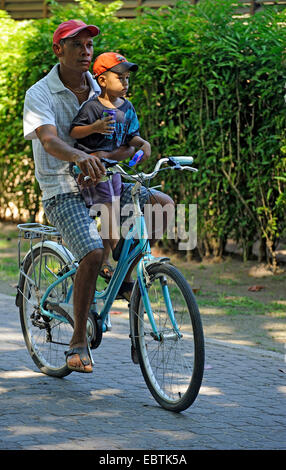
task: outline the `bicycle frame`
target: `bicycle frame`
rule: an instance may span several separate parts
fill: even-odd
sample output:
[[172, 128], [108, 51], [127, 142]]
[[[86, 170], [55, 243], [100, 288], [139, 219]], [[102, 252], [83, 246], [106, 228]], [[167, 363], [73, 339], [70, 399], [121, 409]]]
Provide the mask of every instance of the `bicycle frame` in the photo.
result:
[[[134, 217], [134, 225], [130, 229], [125, 239], [121, 253], [114, 273], [110, 282], [105, 290], [101, 292], [96, 291], [93, 300], [93, 304], [97, 305], [98, 301], [103, 300], [104, 304], [99, 316], [102, 321], [102, 329], [104, 333], [108, 329], [105, 321], [122, 283], [122, 279], [124, 279], [133, 261], [141, 254], [143, 255], [137, 266], [137, 275], [144, 306], [154, 333], [159, 340], [160, 336], [158, 331], [149, 299], [145, 280], [146, 270], [145, 266], [160, 260], [152, 255], [144, 217], [139, 204], [139, 197], [140, 183], [136, 182], [132, 191], [132, 196], [135, 210]], [[58, 285], [62, 283], [70, 277], [76, 274], [76, 268], [74, 268], [61, 276], [53, 283], [49, 287], [41, 299], [40, 304], [41, 313], [46, 316], [59, 320], [68, 322], [65, 318], [56, 313], [49, 311], [44, 307], [51, 291]], [[162, 285], [162, 289], [164, 294], [169, 315], [175, 332], [179, 335], [179, 330], [177, 326], [167, 286]], [[65, 299], [59, 306], [68, 312], [71, 306], [70, 301], [72, 296], [73, 286], [70, 286]], [[130, 251], [130, 248], [133, 243], [136, 236], [138, 236], [139, 243]]]
[[[149, 243], [147, 237], [144, 217], [140, 210], [137, 196], [137, 203], [135, 194], [134, 204], [136, 202], [136, 208], [135, 226], [130, 229], [123, 245], [122, 252], [111, 282], [103, 292], [96, 291], [93, 301], [96, 305], [98, 300], [104, 300], [104, 305], [103, 310], [99, 313], [102, 320], [103, 331], [106, 331], [106, 327], [105, 320], [108, 314], [112, 304], [116, 297], [122, 281], [125, 277], [133, 259], [137, 258], [144, 249], [151, 256]], [[60, 321], [67, 322], [67, 320], [59, 314], [48, 309], [49, 305], [47, 302], [51, 291], [57, 286], [76, 274], [77, 267], [75, 267], [57, 278], [48, 288], [40, 300], [40, 308], [41, 314]], [[73, 290], [73, 286], [71, 285], [64, 300], [60, 305], [65, 310], [69, 312], [71, 308], [71, 301]], [[134, 240], [137, 232], [139, 236], [139, 242], [129, 254], [129, 251]], [[37, 288], [40, 288], [36, 279], [29, 279], [29, 282]], [[45, 239], [43, 239], [39, 246], [43, 246]], [[26, 273], [22, 272], [23, 276], [28, 277]], [[31, 254], [33, 257], [33, 249], [31, 246]], [[45, 262], [41, 259], [40, 264]]]
[[[121, 253], [114, 273], [106, 289], [102, 292], [96, 291], [94, 296], [93, 303], [97, 306], [97, 301], [102, 300], [104, 304], [99, 316], [102, 321], [102, 329], [104, 333], [108, 329], [105, 322], [114, 301], [132, 263], [141, 254], [142, 256], [137, 266], [137, 275], [139, 286], [143, 301], [144, 306], [154, 333], [159, 341], [161, 336], [158, 331], [148, 296], [148, 278], [146, 283], [145, 281], [147, 272], [145, 267], [153, 263], [161, 262], [161, 258], [157, 258], [152, 255], [145, 220], [139, 204], [139, 195], [141, 184], [140, 180], [136, 180], [131, 193], [134, 206], [134, 224], [130, 229], [124, 241]], [[74, 267], [67, 272], [56, 279], [48, 288], [40, 301], [40, 309], [42, 314], [48, 317], [67, 322], [64, 317], [45, 308], [50, 292], [58, 285], [62, 283], [70, 277], [76, 274], [77, 267]], [[163, 280], [160, 280], [169, 316], [175, 332], [180, 337], [179, 329], [177, 325], [167, 285], [165, 285]], [[72, 307], [70, 301], [72, 296], [73, 286], [71, 285], [64, 301], [60, 303], [60, 307], [69, 313]], [[180, 163], [187, 164], [192, 161], [192, 157], [172, 157], [173, 168], [177, 168]], [[159, 165], [153, 173], [145, 176], [153, 177], [159, 172]], [[139, 241], [130, 252], [130, 249], [137, 235]], [[159, 161], [163, 163], [171, 159], [166, 158]], [[38, 288], [36, 281], [28, 279]], [[190, 167], [184, 167], [192, 171], [198, 171]], [[31, 248], [31, 254], [33, 257], [33, 251]], [[27, 277], [24, 271], [22, 274]]]

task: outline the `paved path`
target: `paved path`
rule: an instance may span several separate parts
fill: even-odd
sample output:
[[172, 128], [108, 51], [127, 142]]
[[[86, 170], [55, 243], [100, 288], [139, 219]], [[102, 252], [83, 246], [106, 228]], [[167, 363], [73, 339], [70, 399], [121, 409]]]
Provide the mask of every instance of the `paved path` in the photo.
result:
[[139, 367], [130, 360], [127, 322], [118, 315], [112, 316], [113, 330], [106, 334], [101, 345], [94, 353], [96, 364], [105, 364], [105, 368], [86, 375], [74, 373], [63, 379], [51, 378], [38, 372], [25, 347], [19, 323], [18, 312], [14, 304], [14, 298], [0, 294], [0, 449], [21, 450], [125, 450], [133, 449], [174, 451], [181, 450], [286, 449], [286, 372], [286, 365], [283, 355], [240, 347], [206, 339], [206, 367], [202, 388], [196, 401], [189, 409], [180, 414], [171, 413], [159, 407], [150, 394], [143, 381]]

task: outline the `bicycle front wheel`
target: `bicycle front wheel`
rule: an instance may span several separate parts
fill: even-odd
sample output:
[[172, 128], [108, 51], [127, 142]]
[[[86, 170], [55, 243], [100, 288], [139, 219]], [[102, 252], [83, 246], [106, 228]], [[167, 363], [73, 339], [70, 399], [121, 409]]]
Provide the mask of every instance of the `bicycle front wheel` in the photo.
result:
[[67, 375], [71, 372], [66, 365], [64, 351], [69, 348], [69, 343], [73, 333], [73, 319], [63, 310], [57, 305], [64, 301], [70, 288], [72, 287], [72, 280], [70, 276], [56, 287], [52, 289], [47, 300], [47, 304], [53, 305], [58, 318], [52, 318], [42, 315], [40, 309], [40, 301], [47, 288], [64, 273], [68, 260], [48, 247], [38, 247], [29, 254], [25, 262], [24, 269], [26, 276], [22, 276], [19, 287], [20, 294], [19, 301], [20, 320], [23, 333], [27, 348], [33, 360], [39, 369], [45, 374], [58, 377], [63, 377]]
[[133, 300], [132, 311], [134, 324], [135, 342], [139, 363], [146, 383], [153, 396], [160, 405], [169, 410], [177, 412], [183, 411], [193, 403], [199, 392], [203, 376], [204, 366], [204, 343], [203, 330], [199, 312], [195, 298], [189, 285], [178, 269], [171, 265], [155, 263], [147, 268], [150, 279], [148, 290], [149, 300], [158, 331], [158, 336], [155, 335], [144, 307], [142, 298], [138, 283], [132, 296]]

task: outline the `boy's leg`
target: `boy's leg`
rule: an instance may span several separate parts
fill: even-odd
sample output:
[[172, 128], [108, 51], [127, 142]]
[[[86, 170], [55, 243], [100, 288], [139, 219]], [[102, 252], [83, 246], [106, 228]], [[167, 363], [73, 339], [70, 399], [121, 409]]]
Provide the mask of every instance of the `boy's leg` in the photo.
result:
[[108, 218], [108, 222], [109, 224], [108, 231], [108, 236], [110, 245], [112, 250], [115, 248], [120, 238], [119, 232], [118, 229], [118, 214], [117, 216], [118, 211], [116, 209], [116, 202], [111, 202], [110, 204], [109, 202], [104, 204], [107, 207], [109, 220]]
[[101, 204], [100, 207], [100, 217], [101, 229], [100, 233], [103, 243], [104, 248], [103, 263], [104, 264], [109, 262], [108, 260], [110, 252], [109, 226], [110, 223], [109, 218], [110, 218], [109, 213], [109, 209], [106, 204]]
[[104, 252], [102, 266], [100, 273], [101, 276], [108, 280], [111, 278], [114, 270], [110, 262], [109, 257], [110, 253], [118, 243], [119, 237], [116, 220], [114, 213], [113, 203], [104, 202], [101, 206], [101, 235], [104, 247]]
[[[168, 225], [168, 216], [167, 218], [168, 211], [163, 211], [168, 205], [174, 208], [174, 203], [172, 199], [167, 195], [159, 191], [153, 190], [147, 190], [144, 186], [141, 189], [141, 194], [139, 199], [140, 203], [141, 210], [143, 210], [145, 204], [151, 204], [152, 206], [156, 205], [161, 206], [163, 212], [162, 223], [162, 229], [158, 231], [158, 226], [156, 232], [164, 234], [167, 229]], [[120, 202], [120, 206], [121, 214], [124, 205], [128, 204], [132, 204], [131, 191], [132, 184], [125, 184]], [[154, 245], [157, 240], [155, 230], [155, 214], [156, 213], [152, 212], [152, 230], [151, 237], [149, 240], [151, 246]], [[140, 259], [140, 255], [134, 261], [131, 265], [125, 278], [125, 282], [132, 282], [132, 272], [134, 268], [137, 264]], [[121, 217], [121, 225], [125, 222], [126, 217]]]
[[104, 252], [103, 255], [103, 261], [102, 263], [103, 265], [109, 263], [109, 257], [111, 249], [109, 240], [105, 240], [103, 239]]

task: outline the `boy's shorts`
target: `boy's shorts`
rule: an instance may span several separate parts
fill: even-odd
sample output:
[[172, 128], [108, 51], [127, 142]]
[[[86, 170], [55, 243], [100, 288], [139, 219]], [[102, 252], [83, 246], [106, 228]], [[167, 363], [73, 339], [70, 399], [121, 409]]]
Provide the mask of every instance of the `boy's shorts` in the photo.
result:
[[[96, 221], [91, 217], [90, 212], [85, 203], [80, 193], [63, 193], [55, 196], [47, 200], [43, 201], [44, 210], [50, 224], [54, 226], [61, 234], [65, 243], [77, 261], [81, 261], [88, 253], [96, 249], [103, 249], [103, 245], [102, 240], [98, 232]], [[121, 214], [124, 213], [123, 207], [132, 204], [131, 190], [133, 183], [122, 184], [120, 203], [120, 226], [128, 216], [122, 216]], [[141, 193], [139, 198], [141, 210], [143, 210], [144, 206], [148, 201], [152, 191], [142, 186]]]
[[81, 193], [84, 200], [88, 208], [90, 207], [95, 204], [113, 203], [114, 199], [119, 197], [121, 193], [122, 187], [122, 183], [120, 174], [116, 172], [109, 181], [99, 182], [96, 186], [92, 186], [81, 189]]

